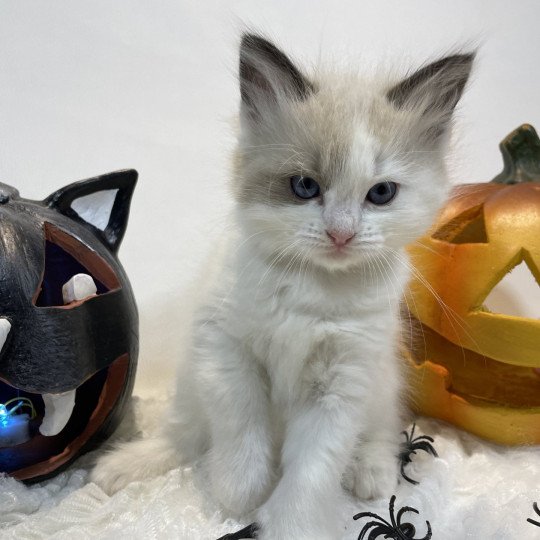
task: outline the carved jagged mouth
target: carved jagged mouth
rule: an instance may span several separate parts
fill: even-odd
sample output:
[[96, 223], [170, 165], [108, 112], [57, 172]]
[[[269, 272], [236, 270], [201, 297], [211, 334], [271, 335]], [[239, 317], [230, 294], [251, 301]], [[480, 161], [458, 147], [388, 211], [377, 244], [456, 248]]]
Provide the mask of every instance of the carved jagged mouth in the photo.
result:
[[418, 331], [417, 344], [413, 347], [414, 351], [413, 358], [418, 365], [422, 365], [426, 359], [445, 368], [449, 372], [448, 390], [457, 395], [461, 396], [465, 399], [476, 398], [486, 403], [503, 404], [509, 407], [522, 408], [540, 407], [540, 376], [536, 369], [508, 364], [492, 359], [456, 345], [415, 319], [411, 319]]
[[114, 361], [109, 367], [99, 371], [73, 391], [73, 405], [69, 416], [66, 410], [60, 411], [59, 416], [68, 416], [63, 427], [57, 424], [55, 428], [60, 428], [57, 433], [46, 435], [41, 428], [45, 423], [47, 400], [43, 395], [22, 391], [0, 380], [0, 404], [9, 403], [6, 409], [11, 410], [20, 403], [31, 403], [35, 414], [33, 414], [30, 405], [22, 405], [9, 417], [15, 420], [15, 429], [8, 430], [12, 424], [8, 421], [3, 426], [2, 419], [2, 406], [0, 405], [0, 472], [8, 473], [22, 480], [46, 475], [71, 459], [97, 431], [113, 408], [122, 392], [128, 371], [129, 359], [127, 353]]

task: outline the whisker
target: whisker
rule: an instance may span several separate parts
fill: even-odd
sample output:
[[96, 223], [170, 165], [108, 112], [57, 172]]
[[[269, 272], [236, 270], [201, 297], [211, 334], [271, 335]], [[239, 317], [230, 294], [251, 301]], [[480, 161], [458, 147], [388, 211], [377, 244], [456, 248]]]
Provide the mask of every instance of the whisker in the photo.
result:
[[[473, 343], [477, 350], [481, 350], [473, 336], [469, 333], [466, 325], [466, 321], [445, 303], [425, 277], [421, 273], [418, 269], [413, 266], [407, 259], [403, 259], [397, 251], [393, 250], [398, 257], [398, 260], [410, 270], [412, 274], [428, 291], [434, 298], [442, 310], [452, 328], [453, 332], [457, 337], [459, 334], [456, 330], [456, 325], [465, 335]], [[459, 343], [462, 350], [464, 362], [465, 362], [465, 354], [463, 344]]]

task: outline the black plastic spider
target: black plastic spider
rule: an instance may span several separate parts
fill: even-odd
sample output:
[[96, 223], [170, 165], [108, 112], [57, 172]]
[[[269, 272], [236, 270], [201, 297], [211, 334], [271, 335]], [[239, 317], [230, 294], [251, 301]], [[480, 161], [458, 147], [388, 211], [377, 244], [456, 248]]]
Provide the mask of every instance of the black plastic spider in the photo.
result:
[[399, 455], [399, 457], [401, 464], [401, 474], [404, 479], [414, 485], [420, 483], [406, 475], [404, 469], [408, 464], [412, 462], [411, 455], [416, 453], [419, 450], [425, 451], [435, 457], [439, 457], [435, 449], [432, 445], [434, 441], [432, 437], [425, 435], [414, 438], [414, 433], [416, 425], [414, 422], [410, 434], [406, 430], [401, 433], [405, 436], [406, 440], [402, 445], [402, 449]]
[[426, 520], [427, 534], [423, 538], [415, 539], [416, 529], [411, 523], [401, 523], [402, 516], [408, 512], [419, 513], [416, 509], [406, 506], [399, 510], [396, 518], [394, 515], [394, 505], [396, 498], [394, 494], [390, 500], [389, 507], [390, 523], [381, 517], [374, 513], [368, 512], [363, 512], [356, 515], [352, 518], [355, 520], [367, 517], [374, 518], [379, 521], [371, 521], [365, 524], [359, 535], [358, 540], [362, 540], [371, 529], [370, 533], [366, 540], [375, 540], [380, 536], [384, 535], [384, 539], [403, 540], [429, 540], [433, 537], [430, 523]]
[[[533, 504], [533, 508], [536, 514], [540, 517], [540, 508], [539, 508], [537, 503], [535, 501]], [[528, 518], [527, 521], [532, 524], [538, 527], [540, 527], [540, 522], [537, 521], [530, 518]]]
[[257, 539], [257, 534], [259, 527], [256, 523], [252, 523], [246, 527], [241, 530], [234, 533], [230, 533], [223, 536], [217, 540], [230, 540], [253, 539]]

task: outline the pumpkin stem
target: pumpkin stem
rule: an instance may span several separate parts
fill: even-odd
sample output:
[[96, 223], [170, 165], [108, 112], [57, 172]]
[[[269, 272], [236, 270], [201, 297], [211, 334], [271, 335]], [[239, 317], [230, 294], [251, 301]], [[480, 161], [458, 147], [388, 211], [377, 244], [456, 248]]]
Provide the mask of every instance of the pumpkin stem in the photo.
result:
[[540, 181], [540, 140], [536, 131], [530, 124], [524, 124], [509, 134], [499, 145], [503, 158], [504, 170], [491, 181], [495, 183], [513, 184], [536, 181]]

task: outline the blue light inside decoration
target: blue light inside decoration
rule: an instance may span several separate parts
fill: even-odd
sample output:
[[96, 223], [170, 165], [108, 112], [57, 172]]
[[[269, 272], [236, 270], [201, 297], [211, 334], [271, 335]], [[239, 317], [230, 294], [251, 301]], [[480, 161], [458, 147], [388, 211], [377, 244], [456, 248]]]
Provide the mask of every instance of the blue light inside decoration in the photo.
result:
[[0, 427], [6, 427], [9, 423], [9, 417], [10, 419], [9, 413], [5, 405], [4, 404], [0, 404]]
[[26, 414], [18, 414], [14, 415], [13, 413], [21, 407], [24, 403], [21, 401], [16, 405], [8, 410], [5, 404], [0, 403], [0, 447], [11, 446], [21, 444], [30, 438], [29, 431], [29, 416]]

